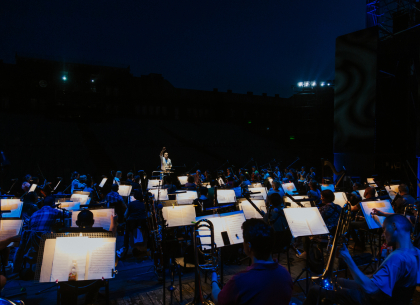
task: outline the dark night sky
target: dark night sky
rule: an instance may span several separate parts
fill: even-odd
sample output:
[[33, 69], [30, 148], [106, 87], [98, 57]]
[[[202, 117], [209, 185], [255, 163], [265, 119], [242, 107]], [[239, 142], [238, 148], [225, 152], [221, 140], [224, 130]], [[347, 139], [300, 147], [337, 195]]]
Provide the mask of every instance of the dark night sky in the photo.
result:
[[53, 56], [58, 59], [93, 61], [99, 61], [104, 63], [130, 65], [132, 73], [136, 76], [152, 73], [160, 73], [176, 87], [193, 89], [210, 90], [218, 87], [220, 92], [229, 89], [239, 93], [252, 91], [256, 94], [267, 93], [271, 96], [278, 92], [283, 98], [292, 95], [291, 85], [303, 80], [326, 80], [334, 77], [334, 53], [336, 37], [364, 28], [365, 12], [365, 1], [297, 0], [258, 1], [242, 0], [209, 1], [205, 0], [139, 1], [85, 1], [3, 1], [0, 10], [0, 59], [14, 64], [14, 52], [45, 56]]

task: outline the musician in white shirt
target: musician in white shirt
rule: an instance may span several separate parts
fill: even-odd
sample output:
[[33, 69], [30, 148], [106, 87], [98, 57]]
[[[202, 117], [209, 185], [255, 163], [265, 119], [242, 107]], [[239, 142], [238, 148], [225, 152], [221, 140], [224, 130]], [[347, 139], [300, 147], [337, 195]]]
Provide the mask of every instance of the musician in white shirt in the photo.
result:
[[172, 165], [171, 161], [168, 157], [168, 152], [166, 152], [165, 153], [166, 149], [164, 146], [161, 152], [160, 151], [161, 166], [161, 170], [166, 171], [171, 169]]

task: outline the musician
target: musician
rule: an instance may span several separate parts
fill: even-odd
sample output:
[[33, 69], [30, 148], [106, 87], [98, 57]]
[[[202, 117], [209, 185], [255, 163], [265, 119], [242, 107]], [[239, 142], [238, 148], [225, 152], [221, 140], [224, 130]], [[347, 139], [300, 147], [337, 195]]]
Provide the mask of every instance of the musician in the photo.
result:
[[241, 184], [239, 180], [235, 180], [234, 182], [233, 180], [233, 189], [235, 193], [236, 198], [240, 198], [242, 195], [242, 189]]
[[283, 197], [277, 193], [273, 193], [267, 196], [267, 205], [272, 208], [271, 213], [265, 213], [263, 219], [268, 225], [269, 221], [275, 232], [282, 232], [288, 229], [288, 224], [283, 210], [285, 206], [284, 202]]
[[204, 172], [205, 180], [203, 181], [207, 182], [211, 182], [212, 181], [212, 177], [209, 170], [207, 170]]
[[113, 184], [115, 184], [115, 183], [119, 185], [120, 185], [121, 181], [122, 173], [121, 171], [117, 171], [115, 174], [114, 181], [113, 179]]
[[163, 180], [163, 184], [162, 188], [165, 189], [167, 189], [167, 193], [170, 194], [174, 194], [176, 191], [177, 190], [176, 185], [173, 184], [170, 176], [164, 176]]
[[282, 199], [285, 195], [285, 193], [282, 187], [281, 186], [280, 182], [273, 180], [271, 184], [272, 186], [272, 188], [268, 191], [267, 196], [271, 196], [270, 195], [275, 193], [279, 194]]
[[285, 176], [285, 178], [283, 180], [284, 183], [294, 183], [295, 181], [292, 173], [288, 172]]
[[168, 156], [168, 152], [164, 152], [166, 151], [166, 148], [164, 146], [161, 152], [160, 151], [161, 166], [161, 170], [163, 171], [167, 171], [171, 169], [172, 165], [171, 158], [170, 160]]
[[301, 171], [299, 171], [297, 175], [298, 175], [298, 178], [299, 182], [304, 182], [306, 178], [306, 176], [307, 174], [304, 166], [302, 166]]
[[420, 284], [420, 250], [416, 248], [412, 245], [410, 233], [412, 229], [410, 222], [402, 215], [395, 214], [386, 218], [383, 224], [384, 235], [388, 246], [392, 246], [394, 250], [383, 262], [371, 278], [365, 275], [354, 262], [344, 244], [340, 251], [340, 257], [344, 259], [352, 275], [354, 280], [338, 279], [338, 283], [342, 288], [335, 290], [325, 290], [316, 285], [312, 286], [303, 305], [313, 304], [317, 304], [319, 296], [328, 300], [342, 305], [351, 304], [409, 304], [416, 285]]
[[196, 173], [190, 175], [194, 177], [194, 183], [197, 185], [201, 184], [205, 179], [205, 178], [204, 174], [203, 176], [200, 170], [198, 169], [197, 168]]
[[217, 282], [217, 273], [213, 271], [212, 280], [212, 297], [215, 303], [221, 305], [228, 304], [269, 305], [273, 304], [284, 305], [288, 305], [292, 295], [293, 283], [290, 275], [287, 270], [272, 259], [272, 252], [275, 239], [274, 230], [262, 220], [258, 219], [248, 219], [242, 225], [244, 242], [243, 244], [245, 253], [252, 259], [252, 265], [244, 272], [238, 273], [229, 280], [221, 290]]
[[193, 201], [193, 205], [197, 207], [195, 207], [196, 213], [198, 215], [206, 215], [211, 213], [206, 213], [206, 209], [213, 206], [211, 201], [208, 198], [208, 189], [204, 187], [201, 187], [200, 190], [200, 197], [196, 199]]
[[38, 205], [37, 207], [38, 198], [37, 194], [34, 192], [30, 192], [24, 197], [22, 207], [22, 215], [24, 219], [30, 218], [33, 214], [35, 212], [39, 210]]
[[191, 190], [195, 190], [196, 188], [196, 184], [194, 182], [195, 180], [193, 176], [189, 176], [188, 175], [187, 182], [184, 187], [184, 189]]
[[270, 176], [270, 175], [266, 169], [263, 169], [264, 177], [263, 175], [263, 180], [265, 180], [269, 178]]
[[108, 201], [107, 207], [110, 208], [114, 208], [115, 212], [118, 217], [118, 221], [121, 223], [125, 222], [124, 221], [124, 214], [127, 208], [127, 207], [122, 197], [123, 196], [120, 196], [118, 192], [119, 188], [118, 184], [114, 183], [111, 188], [111, 192], [107, 194], [106, 199], [107, 203]]
[[[364, 192], [364, 195], [365, 199], [361, 200], [361, 202], [370, 201], [372, 201], [371, 197], [372, 198], [374, 198], [376, 193], [375, 188], [371, 187], [367, 187]], [[353, 212], [361, 210], [360, 209], [360, 203], [357, 204], [351, 207], [351, 211]]]
[[241, 185], [243, 185], [250, 186], [251, 184], [251, 183], [248, 178], [244, 175], [241, 175], [240, 178]]
[[261, 180], [259, 172], [257, 171], [255, 166], [252, 167], [251, 181], [254, 182], [259, 182]]
[[281, 171], [280, 171], [278, 166], [276, 166], [273, 173], [273, 178], [276, 179], [281, 180], [282, 174], [281, 176]]
[[362, 198], [359, 192], [358, 191], [359, 187], [360, 189], [360, 183], [355, 182], [352, 187], [353, 190], [351, 194], [355, 196], [359, 201], [359, 202], [362, 201]]
[[24, 193], [26, 193], [30, 190], [31, 184], [28, 182], [23, 182], [22, 187], [22, 191], [23, 189]]
[[321, 202], [321, 192], [318, 187], [318, 183], [314, 180], [312, 180], [309, 182], [309, 186], [310, 190], [307, 192], [307, 196], [310, 198], [314, 198], [314, 201], [317, 206], [319, 206]]
[[[395, 214], [401, 214], [402, 216], [405, 212], [405, 208], [409, 205], [415, 205], [416, 201], [409, 193], [409, 189], [407, 185], [403, 184], [402, 184], [398, 186], [398, 188], [400, 196], [392, 201], [392, 207], [393, 207]], [[373, 209], [373, 213], [374, 215], [383, 216], [389, 216], [394, 214], [394, 213], [388, 213], [375, 209]]]
[[[0, 241], [0, 251], [2, 260], [2, 264], [6, 267], [10, 265], [8, 260], [10, 252], [10, 247], [7, 246], [11, 243], [18, 242], [20, 242], [21, 239], [21, 235], [18, 235], [16, 236], [9, 237]], [[0, 275], [0, 291], [6, 284], [6, 278], [4, 275]]]
[[315, 169], [316, 171], [315, 167], [312, 167], [311, 166], [310, 171], [307, 175], [306, 177], [307, 181], [310, 181], [311, 179], [316, 180], [316, 176]]
[[26, 186], [26, 184], [29, 184], [30, 185], [32, 180], [32, 176], [29, 174], [27, 174], [24, 178], [24, 182], [22, 184], [22, 188], [24, 191], [25, 192], [28, 192], [26, 191], [25, 191], [24, 186]]
[[77, 171], [73, 172], [71, 177], [72, 181], [71, 186], [71, 193], [72, 195], [74, 191], [81, 191], [85, 188], [85, 184], [83, 184], [79, 181], [80, 175]]

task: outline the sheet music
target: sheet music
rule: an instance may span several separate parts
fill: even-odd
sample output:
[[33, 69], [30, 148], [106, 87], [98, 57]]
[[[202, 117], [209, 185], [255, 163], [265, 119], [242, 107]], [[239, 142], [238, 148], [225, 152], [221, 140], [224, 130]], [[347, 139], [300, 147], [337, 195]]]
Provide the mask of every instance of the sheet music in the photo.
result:
[[179, 180], [181, 185], [185, 185], [188, 181], [186, 180], [188, 180], [188, 176], [178, 176], [178, 180]]
[[321, 184], [321, 188], [322, 192], [324, 190], [332, 190], [330, 191], [335, 192], [335, 188], [334, 184]]
[[9, 210], [12, 212], [10, 213], [3, 213], [2, 216], [4, 218], [20, 218], [22, 210], [23, 202], [20, 201], [20, 199], [0, 199], [0, 204], [2, 212], [3, 211]]
[[187, 205], [185, 206], [181, 206], [163, 207], [162, 213], [164, 217], [164, 219], [168, 221], [167, 222], [169, 227], [183, 226], [192, 225], [196, 220], [196, 218], [195, 207], [191, 205]]
[[162, 200], [162, 201], [167, 200], [169, 200], [167, 189], [150, 189], [149, 192], [154, 195], [154, 200], [157, 201], [158, 199], [158, 193], [159, 195], [159, 201]]
[[297, 191], [296, 187], [295, 187], [294, 183], [283, 183], [282, 186], [283, 189], [287, 194], [292, 195]]
[[[23, 222], [24, 221], [20, 219], [16, 220], [9, 219], [5, 220], [1, 219], [3, 220], [0, 220], [0, 240], [3, 240], [20, 234], [22, 228]], [[14, 245], [14, 243], [11, 243], [7, 246], [10, 247]]]
[[248, 187], [251, 188], [255, 188], [262, 187], [262, 184], [260, 183], [250, 183], [252, 184]]
[[[300, 208], [300, 206], [288, 197], [286, 196], [283, 197], [283, 198], [285, 202], [290, 203], [290, 207], [287, 208]], [[311, 207], [311, 205], [310, 201], [305, 201], [300, 203], [305, 207]], [[294, 199], [298, 200], [308, 198], [308, 196], [293, 196]]]
[[[227, 231], [226, 226], [225, 228], [225, 223], [221, 218], [219, 214], [214, 215], [210, 215], [198, 217], [196, 217], [196, 221], [200, 220], [201, 219], [206, 219], [212, 222], [214, 230], [214, 242], [216, 243], [216, 247], [219, 248], [224, 246], [223, 238], [222, 237], [221, 232]], [[202, 244], [210, 244], [212, 238], [208, 237], [203, 237], [201, 238], [200, 239]], [[200, 231], [200, 235], [210, 235], [210, 231], [208, 229], [204, 228], [200, 228], [199, 231]], [[210, 249], [210, 246], [203, 246], [203, 249]]]
[[74, 202], [78, 202], [82, 205], [90, 204], [87, 202], [90, 201], [89, 195], [81, 194], [72, 194], [70, 198], [70, 201]]
[[232, 203], [236, 202], [236, 199], [234, 190], [221, 190], [217, 189], [217, 200], [219, 204], [224, 203]]
[[318, 208], [314, 207], [302, 209], [294, 208], [284, 209], [285, 216], [291, 230], [293, 236], [296, 237], [302, 236], [315, 235], [328, 234], [329, 232], [319, 212]]
[[[362, 198], [362, 199], [366, 199], [364, 196], [364, 194], [365, 190], [358, 190], [359, 193]], [[375, 191], [375, 197], [376, 195], [376, 189]]]
[[118, 192], [120, 196], [125, 197], [129, 196], [131, 192], [132, 188], [132, 186], [130, 185], [120, 185], [119, 188]]
[[107, 180], [107, 178], [103, 178], [100, 184], [99, 183], [99, 187], [103, 188], [103, 187], [105, 184]]
[[[240, 203], [240, 208], [244, 213], [246, 219], [257, 218], [261, 219], [263, 218], [248, 201], [242, 201], [244, 202]], [[253, 200], [253, 203], [261, 210], [265, 212], [267, 212], [267, 211], [264, 200]]]
[[337, 192], [333, 195], [335, 195], [335, 198], [334, 203], [341, 206], [341, 207], [345, 207], [344, 206], [347, 202], [347, 198], [344, 192]]
[[88, 237], [57, 237], [51, 275], [51, 283], [57, 280], [62, 281], [68, 281], [69, 274], [73, 266], [73, 260], [77, 261], [77, 281], [85, 280], [86, 261], [90, 240]]
[[116, 238], [90, 238], [90, 244], [87, 280], [92, 280], [105, 278], [106, 279], [114, 277], [111, 271], [115, 269], [115, 260]]
[[382, 216], [372, 217], [375, 215], [371, 215], [372, 211], [374, 208], [380, 211], [388, 213], [394, 213], [394, 211], [389, 200], [384, 200], [382, 201], [374, 201], [360, 202], [360, 206], [363, 212], [366, 221], [368, 225], [369, 229], [375, 229], [380, 228], [382, 227], [383, 219], [386, 217]]
[[255, 187], [253, 188], [252, 188], [251, 192], [259, 192], [259, 194], [250, 194], [251, 199], [252, 198], [256, 198], [261, 199], [262, 196], [262, 199], [266, 200], [267, 196], [267, 191], [265, 187]]
[[180, 205], [185, 205], [192, 204], [194, 200], [198, 198], [198, 196], [197, 192], [193, 191], [186, 191], [186, 193], [177, 193], [176, 196], [177, 203]]
[[386, 186], [385, 188], [387, 192], [391, 199], [391, 200], [395, 200], [394, 199], [399, 190], [398, 189], [399, 185], [392, 185], [390, 186]]
[[37, 184], [32, 184], [28, 192], [29, 193], [30, 192], [34, 192], [36, 190]]
[[[95, 222], [93, 226], [94, 227], [101, 227], [105, 230], [109, 231], [111, 223], [111, 215], [114, 215], [114, 209], [97, 209], [95, 210], [89, 210], [93, 213]], [[74, 211], [72, 214], [72, 227], [77, 227], [76, 223], [77, 217], [77, 215], [81, 212], [79, 211]]]
[[225, 226], [228, 232], [229, 239], [231, 244], [235, 244], [242, 243], [244, 242], [243, 237], [242, 229], [242, 225], [246, 220], [244, 213], [242, 211], [239, 211], [235, 212], [221, 214], [221, 219], [225, 222]]
[[372, 187], [377, 187], [377, 185], [374, 180], [374, 178], [367, 178], [367, 180], [368, 184]]
[[80, 210], [80, 202], [75, 202], [68, 201], [64, 202], [60, 202], [61, 205], [59, 206], [62, 208], [69, 211], [73, 211]]
[[219, 178], [218, 181], [220, 185], [224, 185], [225, 184], [222, 178]]
[[161, 186], [162, 186], [162, 180], [148, 180], [148, 184], [147, 189], [153, 189], [156, 185], [156, 187], [159, 186], [159, 181]]

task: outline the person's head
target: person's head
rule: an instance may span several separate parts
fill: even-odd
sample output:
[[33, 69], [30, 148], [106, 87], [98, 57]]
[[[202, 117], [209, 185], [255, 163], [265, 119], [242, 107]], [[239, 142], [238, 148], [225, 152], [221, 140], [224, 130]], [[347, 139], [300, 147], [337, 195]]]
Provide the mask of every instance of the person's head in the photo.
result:
[[277, 165], [275, 168], [275, 171], [279, 171], [279, 167]]
[[242, 225], [244, 244], [244, 250], [247, 255], [251, 257], [254, 257], [259, 260], [269, 260], [271, 256], [274, 247], [275, 237], [273, 228], [260, 219], [256, 219], [252, 218], [245, 221]]
[[194, 181], [195, 181], [193, 176], [188, 176], [187, 180], [189, 184], [190, 183], [194, 183]]
[[268, 203], [276, 207], [280, 206], [284, 204], [283, 198], [277, 193], [272, 193], [268, 198]]
[[115, 192], [118, 192], [119, 188], [119, 185], [116, 183], [115, 183], [111, 186], [111, 190]]
[[293, 180], [293, 174], [290, 172], [289, 172], [285, 175], [287, 179], [292, 180]]
[[163, 184], [166, 185], [170, 185], [172, 181], [171, 182], [171, 177], [169, 176], [165, 176], [163, 179]]
[[86, 175], [82, 175], [79, 177], [79, 181], [82, 183], [86, 183], [87, 179], [87, 176]]
[[32, 180], [32, 176], [29, 174], [27, 174], [24, 179], [26, 182], [30, 182]]
[[252, 172], [255, 172], [256, 171], [256, 167], [254, 166], [252, 166]]
[[330, 190], [325, 190], [321, 191], [321, 200], [323, 204], [328, 204], [334, 202], [335, 198], [335, 197], [334, 193]]
[[311, 167], [310, 170], [311, 173], [315, 172], [315, 167]]
[[277, 181], [273, 180], [271, 184], [274, 191], [275, 189], [276, 191], [279, 190], [280, 186], [280, 183]]
[[37, 192], [30, 192], [25, 196], [25, 200], [31, 203], [36, 203], [38, 199], [38, 197], [36, 193]]
[[367, 199], [375, 197], [375, 189], [372, 187], [367, 187], [364, 192], [364, 197]]
[[141, 190], [136, 189], [134, 192], [134, 198], [139, 201], [143, 201], [143, 194]]
[[302, 166], [301, 169], [302, 172], [306, 171], [305, 170], [305, 166]]
[[131, 172], [127, 173], [127, 180], [133, 180], [133, 174], [134, 173]]
[[309, 185], [310, 189], [314, 191], [318, 189], [318, 185], [316, 181], [313, 180], [309, 182]]
[[168, 152], [165, 152], [163, 156], [164, 156], [165, 159], [168, 159], [169, 155]]
[[76, 171], [72, 173], [71, 178], [72, 179], [78, 179], [80, 175], [77, 171]]
[[360, 185], [360, 184], [356, 182], [352, 184], [354, 185], [352, 187], [353, 191], [357, 191], [359, 189]]
[[121, 171], [117, 171], [115, 175], [116, 178], [121, 178], [122, 174], [122, 172]]
[[201, 186], [200, 191], [201, 196], [203, 196], [207, 197], [208, 193], [208, 189], [206, 187], [202, 187]]
[[407, 185], [406, 184], [402, 184], [398, 186], [398, 190], [400, 194], [400, 195], [404, 195], [409, 194], [409, 189]]
[[78, 215], [77, 217], [76, 224], [78, 227], [85, 228], [91, 228], [93, 225], [95, 221], [94, 220], [94, 216], [92, 212], [88, 210], [82, 210]]
[[285, 168], [284, 172], [287, 173], [289, 172], [289, 169], [287, 168]]
[[135, 175], [137, 176], [134, 176], [134, 181], [137, 183], [139, 183], [141, 177], [139, 175]]
[[30, 188], [30, 186], [31, 186], [29, 182], [24, 182], [22, 185], [22, 189], [24, 192], [28, 192]]
[[196, 175], [201, 176], [201, 172], [198, 168], [196, 171]]
[[401, 240], [401, 238], [410, 238], [412, 227], [411, 223], [407, 218], [402, 215], [398, 214], [394, 214], [386, 217], [383, 223], [383, 230], [386, 241], [389, 246], [394, 246], [395, 248], [397, 242]]
[[204, 174], [206, 177], [210, 176], [210, 171], [208, 170], [207, 169], [204, 173]]
[[49, 196], [45, 197], [45, 198], [43, 202], [43, 206], [47, 206], [54, 207], [55, 203], [55, 200], [53, 196]]

